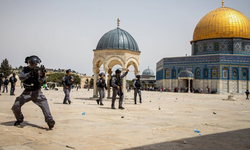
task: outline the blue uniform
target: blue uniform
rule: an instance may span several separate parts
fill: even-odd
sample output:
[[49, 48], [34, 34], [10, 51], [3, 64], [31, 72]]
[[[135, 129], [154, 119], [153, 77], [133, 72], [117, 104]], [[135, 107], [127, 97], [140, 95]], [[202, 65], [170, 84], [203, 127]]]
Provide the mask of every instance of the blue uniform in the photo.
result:
[[40, 74], [40, 70], [36, 75], [32, 76], [29, 67], [24, 67], [21, 73], [20, 74], [19, 79], [23, 82], [25, 90], [23, 92], [19, 97], [17, 97], [12, 108], [12, 110], [15, 116], [17, 121], [22, 122], [23, 122], [24, 117], [21, 111], [21, 107], [26, 103], [30, 101], [32, 101], [36, 104], [41, 108], [45, 118], [45, 120], [48, 124], [50, 123], [54, 123], [54, 121], [50, 111], [48, 103], [46, 98], [41, 90], [41, 86], [42, 84], [45, 80], [45, 76], [41, 77]]

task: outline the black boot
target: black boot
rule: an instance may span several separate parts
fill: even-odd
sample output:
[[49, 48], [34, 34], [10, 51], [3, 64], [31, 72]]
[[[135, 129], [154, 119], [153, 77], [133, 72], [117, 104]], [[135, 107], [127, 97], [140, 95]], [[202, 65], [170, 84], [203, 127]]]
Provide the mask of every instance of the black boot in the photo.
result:
[[99, 106], [99, 100], [96, 100], [96, 101]]
[[111, 106], [111, 109], [117, 109], [113, 106]]
[[16, 121], [14, 124], [14, 126], [16, 126], [20, 125], [23, 121]]
[[123, 109], [122, 110], [126, 108], [122, 107], [119, 107], [119, 109]]
[[48, 125], [50, 130], [54, 127], [55, 123], [55, 121], [49, 121], [51, 122], [47, 122], [47, 126]]

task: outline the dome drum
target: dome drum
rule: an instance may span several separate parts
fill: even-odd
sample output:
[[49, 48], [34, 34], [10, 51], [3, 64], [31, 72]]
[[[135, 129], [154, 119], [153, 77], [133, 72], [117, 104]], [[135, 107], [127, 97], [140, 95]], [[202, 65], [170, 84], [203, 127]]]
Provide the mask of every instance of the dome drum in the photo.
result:
[[250, 55], [250, 41], [249, 39], [233, 38], [225, 38], [227, 39], [222, 38], [220, 39], [213, 39], [198, 41], [192, 43], [192, 55], [196, 55], [215, 54], [239, 54]]

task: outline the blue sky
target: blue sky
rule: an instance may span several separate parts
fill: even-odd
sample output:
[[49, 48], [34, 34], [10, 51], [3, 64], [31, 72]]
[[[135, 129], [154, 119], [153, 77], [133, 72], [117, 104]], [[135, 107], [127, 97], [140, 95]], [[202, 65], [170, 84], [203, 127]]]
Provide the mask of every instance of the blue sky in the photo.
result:
[[[34, 54], [39, 56], [42, 60], [44, 65], [49, 68], [69, 68], [88, 75], [92, 75], [92, 69], [93, 51], [102, 35], [111, 30], [117, 28], [117, 17], [121, 19], [120, 27], [128, 32], [134, 37], [138, 44], [141, 52], [140, 59], [140, 68], [141, 72], [149, 66], [155, 72], [157, 62], [164, 57], [181, 56], [190, 55], [191, 47], [190, 42], [192, 39], [194, 29], [201, 18], [214, 9], [221, 7], [221, 0], [180, 0], [176, 1], [172, 0], [87, 0], [54, 0], [50, 1], [18, 0], [0, 0], [0, 61], [7, 57], [13, 67], [17, 67], [21, 65], [25, 65], [24, 61], [25, 57]], [[249, 0], [225, 0], [225, 6], [233, 8], [241, 12], [250, 18]], [[133, 72], [128, 76], [133, 79]]]

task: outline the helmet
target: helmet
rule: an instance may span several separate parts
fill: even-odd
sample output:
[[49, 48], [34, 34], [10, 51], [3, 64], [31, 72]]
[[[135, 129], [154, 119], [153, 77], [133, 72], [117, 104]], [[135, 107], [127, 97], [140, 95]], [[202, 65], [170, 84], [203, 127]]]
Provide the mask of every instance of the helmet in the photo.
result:
[[115, 72], [116, 74], [121, 73], [121, 70], [117, 69]]
[[103, 74], [105, 77], [105, 73], [102, 72], [99, 74], [100, 78]]
[[141, 78], [141, 75], [136, 75], [136, 78]]
[[25, 63], [29, 64], [33, 63], [31, 64], [38, 64], [42, 62], [40, 58], [37, 56], [33, 55], [25, 58]]
[[69, 70], [66, 70], [66, 73], [72, 72], [71, 69], [67, 69]]
[[3, 77], [5, 75], [2, 73], [0, 73], [0, 77]]
[[17, 73], [13, 73], [13, 76], [17, 75], [15, 74]]

